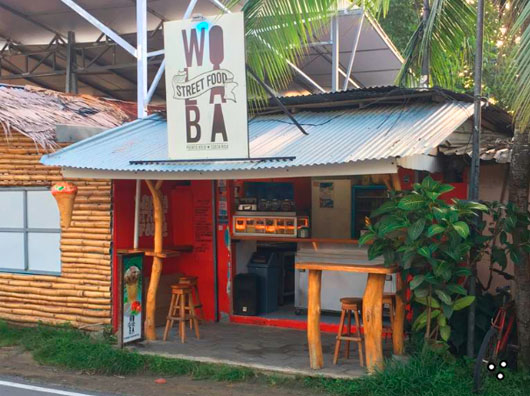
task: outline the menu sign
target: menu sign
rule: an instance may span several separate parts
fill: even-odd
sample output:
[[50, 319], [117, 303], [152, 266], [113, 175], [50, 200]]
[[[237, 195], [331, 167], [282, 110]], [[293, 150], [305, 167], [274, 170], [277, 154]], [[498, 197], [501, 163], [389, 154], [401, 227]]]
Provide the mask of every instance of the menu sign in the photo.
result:
[[143, 316], [142, 308], [143, 304], [142, 292], [143, 288], [143, 254], [128, 254], [126, 255], [120, 255], [121, 259], [122, 281], [122, 299], [123, 303], [122, 308], [122, 340], [123, 344], [137, 340], [142, 338]]
[[202, 19], [191, 19], [164, 23], [166, 71], [165, 72], [168, 131], [168, 154], [170, 159], [194, 159], [249, 158], [248, 139], [246, 78], [243, 13], [233, 13]]

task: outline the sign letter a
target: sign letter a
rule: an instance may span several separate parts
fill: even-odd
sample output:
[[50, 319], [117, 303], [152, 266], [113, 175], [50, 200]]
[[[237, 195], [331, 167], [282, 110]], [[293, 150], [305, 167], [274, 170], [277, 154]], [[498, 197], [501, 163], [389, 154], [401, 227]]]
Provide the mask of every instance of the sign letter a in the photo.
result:
[[182, 36], [184, 48], [186, 63], [187, 67], [192, 67], [193, 53], [197, 61], [197, 66], [202, 66], [203, 60], [204, 49], [205, 33], [205, 29], [200, 29], [200, 44], [197, 35], [197, 29], [192, 29], [191, 28], [189, 42], [188, 39], [186, 30], [182, 30]]

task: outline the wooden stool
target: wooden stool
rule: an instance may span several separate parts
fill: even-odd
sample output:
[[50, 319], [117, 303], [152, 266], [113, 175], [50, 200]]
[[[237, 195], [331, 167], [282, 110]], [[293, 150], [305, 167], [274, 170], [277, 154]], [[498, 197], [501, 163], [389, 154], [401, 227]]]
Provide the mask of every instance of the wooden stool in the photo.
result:
[[190, 327], [194, 327], [197, 339], [200, 339], [198, 323], [193, 302], [193, 296], [192, 288], [181, 284], [171, 285], [172, 293], [172, 297], [165, 328], [163, 340], [166, 341], [170, 330], [172, 328], [175, 321], [179, 322], [179, 332], [182, 344], [185, 342], [186, 334], [185, 325], [188, 320], [190, 321]]
[[[336, 365], [338, 361], [340, 350], [341, 341], [346, 341], [346, 358], [349, 358], [350, 348], [350, 342], [352, 341], [357, 342], [359, 353], [360, 365], [364, 366], [363, 358], [362, 341], [360, 330], [359, 310], [361, 309], [362, 303], [362, 298], [345, 297], [340, 299], [341, 305], [341, 315], [338, 334], [336, 338], [336, 342], [333, 363]], [[354, 315], [356, 331], [356, 336], [352, 335], [351, 330], [351, 317], [352, 311]], [[343, 329], [346, 316], [348, 316], [347, 327], [346, 333], [343, 333]]]
[[[199, 292], [198, 287], [198, 276], [187, 276], [183, 275], [178, 278], [178, 285], [184, 285], [192, 289], [192, 297], [193, 305], [196, 310], [200, 310], [200, 318], [204, 320], [204, 315], [203, 306], [200, 300]], [[190, 329], [191, 327], [191, 321], [190, 323]]]

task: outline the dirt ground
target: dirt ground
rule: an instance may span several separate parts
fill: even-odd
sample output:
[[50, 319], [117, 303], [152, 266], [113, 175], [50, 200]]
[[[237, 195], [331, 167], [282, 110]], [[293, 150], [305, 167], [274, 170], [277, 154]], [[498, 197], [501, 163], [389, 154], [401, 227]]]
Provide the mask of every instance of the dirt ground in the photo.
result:
[[306, 396], [321, 395], [321, 393], [313, 393], [307, 389], [297, 389], [280, 386], [275, 386], [252, 382], [232, 383], [203, 380], [195, 380], [187, 376], [171, 377], [166, 378], [167, 384], [155, 384], [155, 377], [142, 375], [125, 377], [92, 375], [80, 372], [64, 370], [40, 365], [34, 361], [30, 353], [24, 351], [18, 347], [0, 348], [0, 377], [22, 378], [27, 381], [35, 382], [40, 385], [56, 386], [73, 389], [78, 391], [101, 392], [107, 395], [129, 395], [133, 396], [168, 395], [190, 395], [213, 396], [223, 395], [232, 396], [261, 396], [265, 394], [269, 396], [283, 395]]

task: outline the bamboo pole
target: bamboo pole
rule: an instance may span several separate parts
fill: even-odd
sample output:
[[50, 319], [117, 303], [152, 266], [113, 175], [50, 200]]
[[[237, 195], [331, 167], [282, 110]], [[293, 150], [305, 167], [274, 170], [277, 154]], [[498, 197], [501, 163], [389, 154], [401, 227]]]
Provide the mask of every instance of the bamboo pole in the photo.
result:
[[[148, 340], [156, 340], [155, 316], [156, 312], [156, 296], [160, 279], [163, 263], [162, 259], [158, 256], [154, 256], [149, 285], [147, 294], [146, 309], [145, 331], [145, 335]], [[161, 253], [163, 249], [163, 223], [164, 219], [162, 198], [160, 189], [162, 184], [162, 180], [157, 181], [156, 186], [149, 180], [145, 180], [153, 198], [154, 222], [154, 253]]]
[[0, 291], [0, 296], [16, 298], [22, 300], [29, 298], [38, 299], [39, 301], [54, 302], [62, 303], [69, 304], [67, 303], [78, 304], [76, 305], [85, 303], [94, 305], [99, 306], [108, 306], [110, 303], [110, 301], [104, 298], [92, 298], [88, 299], [84, 297], [60, 296], [36, 295], [26, 293], [22, 292], [20, 293], [12, 292]]

